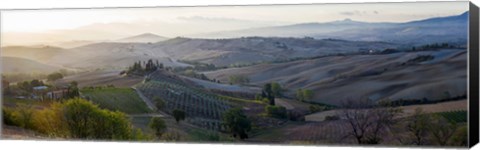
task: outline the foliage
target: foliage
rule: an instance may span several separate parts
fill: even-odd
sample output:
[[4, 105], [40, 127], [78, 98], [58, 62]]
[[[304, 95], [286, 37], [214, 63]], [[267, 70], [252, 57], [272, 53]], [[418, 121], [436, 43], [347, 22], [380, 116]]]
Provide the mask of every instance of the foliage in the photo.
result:
[[452, 137], [451, 141], [451, 145], [460, 146], [467, 146], [468, 144], [468, 129], [467, 125], [465, 125], [460, 127], [459, 127], [457, 131]]
[[18, 116], [14, 115], [15, 124], [21, 127], [32, 129], [49, 136], [56, 137], [82, 139], [100, 139], [123, 140], [144, 139], [148, 139], [148, 137], [143, 135], [142, 133], [134, 130], [127, 117], [124, 113], [116, 111], [110, 111], [105, 109], [101, 109], [96, 105], [91, 102], [82, 99], [76, 98], [61, 103], [59, 102], [55, 102], [48, 107], [40, 110], [28, 107], [16, 109], [11, 112], [7, 109], [8, 114], [18, 114]]
[[270, 83], [266, 83], [268, 84], [265, 84], [262, 90], [261, 96], [268, 99], [269, 105], [275, 105], [275, 95], [272, 89], [272, 84]]
[[416, 57], [408, 60], [406, 63], [410, 64], [414, 63], [418, 63], [426, 61], [433, 60], [435, 57], [431, 55], [420, 55]]
[[448, 120], [448, 121], [457, 123], [466, 122], [467, 122], [467, 111], [463, 110], [462, 111], [458, 111], [442, 112], [436, 113], [436, 114], [441, 116]]
[[251, 130], [251, 122], [243, 112], [241, 108], [233, 108], [226, 111], [223, 115], [223, 123], [227, 128], [230, 133], [236, 138], [237, 136], [241, 139], [245, 139], [249, 137], [248, 136], [247, 132]]
[[167, 127], [165, 122], [162, 118], [158, 117], [153, 117], [150, 122], [149, 125], [150, 128], [155, 131], [155, 135], [160, 138], [165, 131]]
[[388, 132], [388, 128], [396, 124], [398, 120], [393, 118], [403, 112], [401, 109], [393, 107], [387, 105], [381, 106], [372, 104], [367, 100], [352, 101], [348, 101], [343, 105], [348, 109], [344, 109], [341, 117], [346, 119], [351, 128], [350, 135], [354, 136], [358, 144], [379, 144], [382, 140], [380, 136], [383, 132]]
[[144, 64], [143, 66], [141, 61], [135, 62], [134, 63], [131, 67], [130, 65], [129, 68], [125, 71], [128, 75], [132, 74], [137, 75], [143, 75], [147, 73], [153, 72], [154, 71], [158, 69], [156, 68], [162, 69], [164, 68], [163, 65], [158, 62], [158, 60], [157, 59], [155, 64], [152, 59], [148, 59], [146, 63], [144, 60], [143, 64]]
[[407, 121], [406, 129], [410, 135], [409, 137], [413, 137], [411, 139], [407, 139], [407, 141], [402, 142], [406, 144], [422, 145], [426, 144], [427, 141], [428, 129], [431, 125], [430, 123], [431, 119], [429, 115], [425, 115], [425, 114], [421, 108], [417, 108], [414, 113]]
[[183, 139], [180, 133], [179, 133], [175, 131], [170, 131], [163, 133], [160, 139], [162, 140], [169, 141], [179, 141]]
[[439, 145], [443, 146], [447, 145], [449, 141], [457, 130], [458, 126], [456, 122], [452, 122], [445, 118], [439, 115], [434, 115], [432, 120], [431, 121], [431, 126], [428, 128], [432, 135], [434, 141]]
[[281, 96], [283, 90], [280, 84], [276, 82], [272, 82], [271, 85], [271, 89], [274, 95], [274, 96], [278, 97]]
[[61, 72], [58, 72], [50, 74], [47, 76], [47, 80], [50, 81], [55, 81], [59, 79], [62, 79], [64, 77], [63, 74], [59, 73]]
[[98, 108], [98, 106], [88, 101], [80, 99], [75, 99], [67, 101], [63, 105], [63, 114], [67, 128], [69, 132], [71, 137], [75, 138], [88, 139], [110, 139], [125, 140], [131, 138], [131, 125], [126, 117], [125, 113], [118, 112], [114, 112]]
[[230, 84], [246, 84], [250, 82], [249, 78], [247, 76], [241, 75], [233, 75], [229, 77], [229, 80]]
[[338, 116], [334, 115], [332, 116], [327, 116], [325, 117], [325, 121], [330, 121], [339, 120], [340, 118]]
[[326, 106], [322, 106], [313, 104], [309, 106], [309, 109], [311, 113], [313, 113], [327, 110], [328, 108]]
[[69, 84], [68, 89], [67, 98], [75, 98], [80, 96], [79, 88], [76, 86], [78, 86], [78, 82], [74, 81], [73, 81]]
[[268, 116], [272, 117], [279, 118], [283, 119], [287, 117], [287, 111], [285, 107], [281, 106], [274, 106], [268, 105], [265, 107], [265, 111], [266, 111]]
[[185, 117], [185, 112], [181, 110], [177, 109], [174, 109], [176, 110], [172, 110], [174, 111], [172, 112], [175, 119], [177, 123], [182, 120], [184, 120], [186, 116]]
[[2, 114], [3, 122], [6, 126], [7, 125], [19, 126], [18, 122], [16, 122], [16, 119], [13, 113], [15, 112], [12, 109], [5, 107], [2, 108]]
[[153, 100], [155, 102], [155, 106], [160, 110], [165, 107], [166, 103], [164, 100], [159, 97], [154, 97]]
[[308, 89], [298, 89], [296, 93], [296, 96], [299, 101], [308, 101], [312, 99], [314, 94], [313, 95], [313, 91]]

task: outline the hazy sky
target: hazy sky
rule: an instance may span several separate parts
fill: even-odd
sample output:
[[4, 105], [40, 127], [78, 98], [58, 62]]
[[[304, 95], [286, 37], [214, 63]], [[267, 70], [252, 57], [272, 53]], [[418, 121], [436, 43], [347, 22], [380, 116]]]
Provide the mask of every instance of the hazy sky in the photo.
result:
[[[171, 37], [210, 32], [268, 26], [283, 25], [310, 22], [328, 22], [348, 18], [359, 21], [374, 22], [403, 22], [433, 17], [457, 15], [468, 10], [468, 2], [420, 2], [418, 3], [379, 3], [357, 4], [333, 4], [299, 5], [253, 6], [227, 6], [205, 7], [171, 7], [149, 8], [97, 9], [55, 10], [27, 10], [2, 12], [2, 36], [6, 39], [2, 42], [10, 42], [13, 34], [17, 35], [30, 33], [41, 34], [49, 34], [49, 36], [61, 36], [66, 40], [97, 40], [92, 38], [101, 38], [114, 39], [123, 36], [150, 32], [164, 36]], [[86, 35], [81, 34], [90, 34], [98, 32], [98, 36]], [[66, 35], [68, 33], [81, 35]], [[71, 30], [77, 30], [83, 32], [75, 32]], [[49, 37], [57, 40], [59, 38]]]

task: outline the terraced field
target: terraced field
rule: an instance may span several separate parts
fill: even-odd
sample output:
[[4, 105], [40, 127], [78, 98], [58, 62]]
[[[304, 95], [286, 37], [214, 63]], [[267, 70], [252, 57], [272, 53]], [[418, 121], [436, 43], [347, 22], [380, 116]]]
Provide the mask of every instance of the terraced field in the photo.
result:
[[133, 89], [129, 88], [104, 88], [100, 89], [82, 89], [81, 92], [83, 97], [92, 101], [100, 106], [100, 107], [112, 110], [116, 110], [124, 112], [128, 114], [137, 114], [150, 113], [151, 111], [147, 106], [141, 99]]

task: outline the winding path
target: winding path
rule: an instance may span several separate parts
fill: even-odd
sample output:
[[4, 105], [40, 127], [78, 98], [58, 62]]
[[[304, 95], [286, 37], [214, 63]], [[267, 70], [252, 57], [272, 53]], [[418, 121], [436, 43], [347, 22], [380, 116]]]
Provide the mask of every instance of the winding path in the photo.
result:
[[159, 109], [153, 104], [154, 103], [150, 101], [147, 97], [143, 95], [143, 93], [136, 88], [134, 87], [130, 87], [136, 91], [136, 92], [140, 97], [147, 105], [151, 110], [156, 111]]

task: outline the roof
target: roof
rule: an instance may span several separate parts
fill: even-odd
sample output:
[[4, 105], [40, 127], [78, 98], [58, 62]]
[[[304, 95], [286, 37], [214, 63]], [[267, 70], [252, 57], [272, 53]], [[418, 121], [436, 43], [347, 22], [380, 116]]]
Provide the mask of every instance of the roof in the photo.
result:
[[43, 90], [49, 88], [46, 86], [37, 86], [32, 88], [35, 90]]

